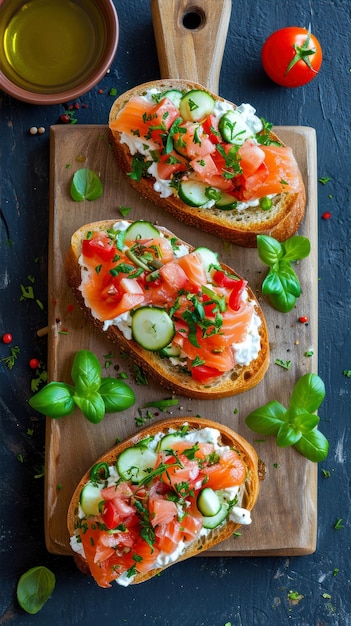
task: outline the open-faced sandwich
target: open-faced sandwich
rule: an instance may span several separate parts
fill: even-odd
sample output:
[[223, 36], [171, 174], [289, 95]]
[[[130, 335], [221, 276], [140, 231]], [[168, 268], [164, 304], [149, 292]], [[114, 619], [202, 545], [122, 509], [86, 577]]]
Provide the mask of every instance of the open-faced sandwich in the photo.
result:
[[162, 421], [140, 432], [114, 448], [102, 457], [81, 479], [72, 497], [68, 512], [68, 529], [76, 563], [83, 572], [90, 573], [101, 587], [110, 587], [113, 580], [124, 586], [142, 582], [160, 573], [167, 567], [208, 549], [231, 536], [241, 525], [251, 523], [250, 512], [257, 500], [259, 489], [258, 461], [256, 452], [248, 442], [226, 426], [201, 418], [186, 417]]
[[306, 198], [303, 180], [291, 148], [285, 146], [271, 130], [271, 125], [257, 117], [251, 105], [243, 104], [238, 107], [208, 91], [200, 85], [179, 80], [163, 80], [133, 88], [122, 95], [115, 101], [110, 111], [109, 124], [112, 147], [121, 170], [126, 174], [130, 183], [140, 194], [186, 223], [242, 246], [255, 247], [257, 234], [267, 234], [283, 242], [296, 232], [304, 216]]
[[129, 222], [108, 220], [84, 225], [73, 234], [65, 262], [67, 279], [81, 307], [95, 325], [132, 357], [134, 362], [161, 384], [173, 392], [192, 397], [213, 399], [234, 395], [248, 390], [261, 381], [269, 363], [269, 350], [267, 329], [262, 310], [247, 283], [230, 268], [220, 263], [217, 254], [205, 247], [193, 248], [166, 229], [146, 221]]

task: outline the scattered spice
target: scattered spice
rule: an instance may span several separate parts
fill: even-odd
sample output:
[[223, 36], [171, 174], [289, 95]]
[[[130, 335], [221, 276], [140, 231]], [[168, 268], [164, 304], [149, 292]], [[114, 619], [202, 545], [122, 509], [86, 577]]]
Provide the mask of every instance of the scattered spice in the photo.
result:
[[9, 333], [4, 333], [2, 337], [2, 339], [3, 343], [8, 344], [10, 344], [12, 342], [13, 338], [11, 334]]
[[38, 134], [44, 134], [45, 132], [45, 128], [41, 126], [41, 127], [38, 128]]
[[304, 356], [308, 357], [312, 357], [314, 355], [314, 351], [312, 349], [307, 351], [304, 354]]
[[351, 378], [351, 370], [344, 370], [343, 373], [343, 375], [349, 378]]
[[319, 182], [324, 185], [328, 183], [331, 179], [330, 177], [322, 177], [318, 179]]
[[327, 211], [322, 214], [322, 218], [325, 220], [327, 220], [331, 218], [331, 212]]
[[330, 471], [324, 469], [320, 470], [322, 471], [322, 476], [325, 478], [329, 478], [331, 475]]
[[117, 89], [115, 88], [111, 88], [109, 92], [109, 95], [114, 96], [118, 95], [117, 94]]
[[38, 128], [35, 126], [34, 126], [29, 129], [29, 133], [32, 135], [36, 135], [38, 132]]

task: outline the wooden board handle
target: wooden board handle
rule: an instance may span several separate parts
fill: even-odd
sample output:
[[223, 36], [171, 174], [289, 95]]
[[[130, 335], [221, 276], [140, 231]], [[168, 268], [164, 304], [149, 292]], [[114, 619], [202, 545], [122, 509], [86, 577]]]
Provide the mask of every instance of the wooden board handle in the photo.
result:
[[197, 82], [215, 93], [219, 91], [219, 78], [231, 11], [231, 0], [151, 0], [151, 10], [157, 50], [160, 67], [161, 78], [177, 78]]

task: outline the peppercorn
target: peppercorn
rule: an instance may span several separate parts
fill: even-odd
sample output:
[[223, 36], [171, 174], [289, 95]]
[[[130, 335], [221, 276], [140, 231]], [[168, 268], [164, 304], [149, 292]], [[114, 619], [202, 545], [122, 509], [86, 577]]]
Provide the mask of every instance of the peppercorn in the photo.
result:
[[3, 333], [2, 339], [3, 343], [8, 344], [10, 344], [12, 342], [13, 338], [11, 334], [9, 333], [5, 333], [4, 335]]
[[299, 322], [302, 323], [307, 323], [309, 319], [308, 316], [300, 316], [299, 318]]
[[322, 218], [326, 220], [330, 219], [331, 217], [331, 213], [327, 211], [328, 212], [324, 212], [322, 215]]
[[29, 365], [31, 369], [35, 369], [39, 367], [40, 365], [40, 363], [38, 359], [37, 358], [33, 358], [29, 360]]
[[70, 123], [70, 119], [69, 115], [65, 113], [60, 116], [60, 120], [61, 122], [66, 124]]

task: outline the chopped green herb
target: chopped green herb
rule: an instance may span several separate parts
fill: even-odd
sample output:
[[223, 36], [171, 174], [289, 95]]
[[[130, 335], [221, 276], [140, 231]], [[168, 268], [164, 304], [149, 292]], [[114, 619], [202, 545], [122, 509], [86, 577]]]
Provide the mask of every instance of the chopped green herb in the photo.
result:
[[339, 518], [334, 525], [334, 529], [337, 530], [344, 528], [343, 524], [342, 523], [343, 519], [341, 518]]
[[282, 359], [278, 359], [278, 357], [275, 361], [275, 364], [285, 369], [289, 370], [291, 367], [291, 362], [290, 360], [284, 361]]
[[324, 185], [328, 183], [331, 179], [330, 177], [322, 177], [318, 179], [319, 182]]
[[16, 359], [17, 359], [20, 352], [20, 347], [16, 346], [10, 349], [10, 355], [6, 357], [0, 358], [0, 362], [4, 362], [7, 367], [11, 370], [14, 367]]
[[129, 213], [131, 211], [131, 207], [120, 206], [119, 209], [120, 212], [123, 217], [126, 217]]

